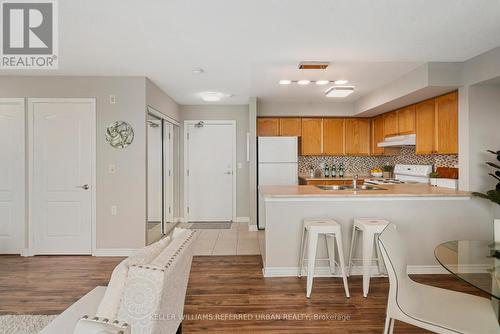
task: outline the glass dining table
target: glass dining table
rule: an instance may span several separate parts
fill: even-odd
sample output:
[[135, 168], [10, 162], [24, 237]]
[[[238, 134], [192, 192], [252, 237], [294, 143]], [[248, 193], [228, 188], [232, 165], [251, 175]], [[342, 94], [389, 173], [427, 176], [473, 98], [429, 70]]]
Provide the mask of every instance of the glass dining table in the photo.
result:
[[500, 300], [500, 243], [495, 243], [490, 241], [458, 240], [448, 242], [438, 245], [435, 249], [435, 257], [440, 264], [453, 275], [475, 287], [489, 295], [494, 299]]

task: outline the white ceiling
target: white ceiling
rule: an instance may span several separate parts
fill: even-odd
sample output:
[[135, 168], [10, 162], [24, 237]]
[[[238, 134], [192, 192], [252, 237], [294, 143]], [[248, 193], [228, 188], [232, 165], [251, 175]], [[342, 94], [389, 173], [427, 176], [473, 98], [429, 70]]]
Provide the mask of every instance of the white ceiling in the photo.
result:
[[[325, 77], [329, 79], [345, 78], [358, 88], [349, 99], [354, 100], [371, 90], [389, 82], [427, 61], [463, 61], [500, 45], [500, 0], [441, 0], [437, 1], [419, 0], [408, 1], [394, 0], [311, 0], [307, 1], [291, 0], [147, 0], [63, 0], [58, 2], [60, 15], [59, 70], [48, 73], [44, 71], [34, 73], [41, 75], [134, 75], [149, 77], [180, 104], [198, 104], [203, 103], [196, 94], [201, 91], [219, 91], [235, 95], [224, 103], [247, 103], [250, 96], [257, 96], [267, 100], [310, 101], [327, 101], [322, 94], [324, 87], [283, 87], [276, 85], [280, 78], [298, 79], [309, 74], [301, 74], [295, 67], [300, 60], [325, 60], [333, 62]], [[200, 76], [190, 73], [194, 67], [202, 67], [206, 72]], [[20, 74], [34, 74], [24, 71]]]

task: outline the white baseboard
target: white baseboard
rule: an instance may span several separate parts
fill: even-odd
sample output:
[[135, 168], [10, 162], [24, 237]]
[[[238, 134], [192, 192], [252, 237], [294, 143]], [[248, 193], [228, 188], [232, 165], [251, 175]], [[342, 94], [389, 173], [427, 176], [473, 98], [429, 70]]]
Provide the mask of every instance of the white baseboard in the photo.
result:
[[33, 256], [33, 255], [30, 249], [29, 248], [25, 248], [21, 250], [20, 256], [25, 257]]
[[93, 252], [93, 256], [99, 257], [116, 256], [125, 257], [129, 256], [133, 254], [137, 251], [137, 249], [125, 248], [100, 248], [102, 249], [97, 249]]
[[[408, 274], [449, 274], [449, 272], [440, 265], [408, 265], [407, 270]], [[262, 269], [264, 277], [290, 277], [297, 276], [298, 271], [298, 267], [266, 267]], [[341, 277], [337, 274], [333, 275], [330, 271], [330, 268], [325, 266], [316, 266], [315, 271], [315, 277]], [[471, 273], [486, 273], [489, 268], [487, 265], [479, 265], [477, 266], [470, 266], [466, 272]], [[351, 276], [362, 275], [362, 266], [353, 266], [351, 272]], [[371, 272], [376, 275], [378, 272], [378, 266], [372, 266]], [[305, 269], [303, 269], [301, 274], [305, 276]], [[465, 272], [464, 268], [460, 269]]]
[[255, 232], [258, 231], [257, 225], [248, 225], [249, 231]]
[[248, 223], [250, 222], [250, 218], [248, 217], [235, 217], [234, 222], [243, 223]]

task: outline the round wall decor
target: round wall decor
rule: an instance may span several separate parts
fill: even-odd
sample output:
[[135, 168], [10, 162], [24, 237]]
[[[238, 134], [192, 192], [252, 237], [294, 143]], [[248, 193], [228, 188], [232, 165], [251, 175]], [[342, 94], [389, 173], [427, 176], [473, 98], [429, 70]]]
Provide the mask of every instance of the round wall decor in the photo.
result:
[[124, 148], [128, 146], [133, 142], [134, 136], [134, 132], [132, 126], [126, 122], [122, 121], [116, 121], [108, 126], [106, 132], [106, 140], [112, 147], [117, 148]]

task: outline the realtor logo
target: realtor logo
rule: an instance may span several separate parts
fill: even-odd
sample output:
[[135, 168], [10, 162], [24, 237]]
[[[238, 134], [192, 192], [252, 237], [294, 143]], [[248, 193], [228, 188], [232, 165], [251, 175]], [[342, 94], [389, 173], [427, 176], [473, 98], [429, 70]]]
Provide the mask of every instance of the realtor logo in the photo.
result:
[[40, 1], [34, 0], [27, 2], [17, 0], [3, 0], [1, 3], [1, 60], [0, 64], [2, 69], [56, 69], [58, 65], [57, 48], [57, 17], [56, 4], [55, 0], [46, 0]]

